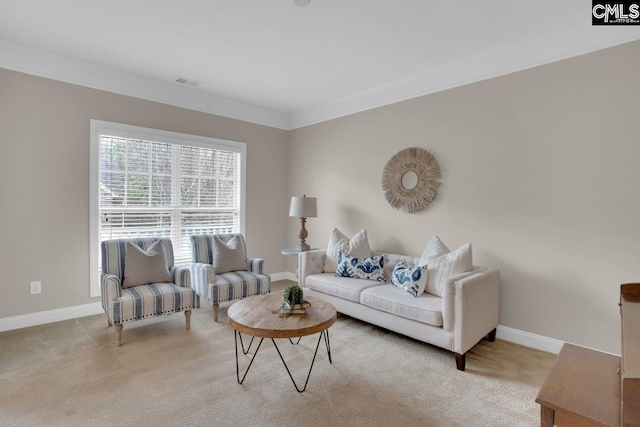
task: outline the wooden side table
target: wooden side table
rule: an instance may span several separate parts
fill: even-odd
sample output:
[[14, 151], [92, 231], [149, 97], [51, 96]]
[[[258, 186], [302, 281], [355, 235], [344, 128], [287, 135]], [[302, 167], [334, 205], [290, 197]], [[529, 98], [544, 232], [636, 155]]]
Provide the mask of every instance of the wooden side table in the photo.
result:
[[621, 412], [621, 380], [618, 371], [620, 364], [620, 357], [613, 355], [570, 344], [564, 344], [553, 368], [548, 375], [539, 392], [535, 401], [541, 405], [541, 427], [590, 426], [604, 426], [619, 427]]

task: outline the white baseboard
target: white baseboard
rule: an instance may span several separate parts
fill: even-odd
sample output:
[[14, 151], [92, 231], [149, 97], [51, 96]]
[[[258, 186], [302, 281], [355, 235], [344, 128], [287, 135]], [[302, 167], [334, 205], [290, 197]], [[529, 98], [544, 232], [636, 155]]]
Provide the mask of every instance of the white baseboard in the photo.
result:
[[556, 354], [558, 354], [564, 343], [563, 341], [523, 331], [499, 325], [497, 328], [496, 338], [500, 339], [528, 347]]
[[[55, 322], [103, 313], [101, 303], [94, 303], [51, 310], [5, 318], [0, 319], [0, 332], [6, 331]], [[552, 353], [558, 354], [564, 342], [559, 340], [523, 331], [499, 325], [497, 328], [497, 338], [528, 347]], [[297, 281], [295, 273], [289, 272], [278, 272], [270, 275], [272, 281], [285, 280]]]
[[287, 280], [296, 281], [298, 280], [295, 274], [296, 273], [288, 272], [278, 272], [280, 273], [275, 273], [268, 275], [270, 276], [272, 281]]
[[0, 332], [6, 331], [55, 322], [82, 317], [87, 316], [104, 313], [101, 303], [94, 303], [51, 310], [10, 317], [0, 319]]
[[[0, 318], [0, 332], [1, 332], [50, 323], [104, 313], [101, 302], [69, 307], [27, 314], [4, 318]], [[274, 273], [270, 275], [272, 281], [285, 280], [297, 281], [295, 273], [289, 272]]]

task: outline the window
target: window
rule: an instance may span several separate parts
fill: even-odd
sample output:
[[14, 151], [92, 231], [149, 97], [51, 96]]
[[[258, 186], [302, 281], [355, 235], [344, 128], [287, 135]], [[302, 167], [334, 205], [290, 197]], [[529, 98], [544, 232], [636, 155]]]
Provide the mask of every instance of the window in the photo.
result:
[[190, 236], [194, 234], [244, 232], [244, 178], [246, 144], [92, 120], [91, 125], [91, 280], [91, 296], [100, 296], [100, 242], [107, 239], [152, 236], [171, 238], [174, 248], [175, 264], [189, 265], [191, 257]]

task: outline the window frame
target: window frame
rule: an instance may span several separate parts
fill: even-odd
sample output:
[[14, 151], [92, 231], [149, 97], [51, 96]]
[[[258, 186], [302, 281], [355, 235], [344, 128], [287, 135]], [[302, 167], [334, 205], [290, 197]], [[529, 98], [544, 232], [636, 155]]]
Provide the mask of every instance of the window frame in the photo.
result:
[[105, 134], [118, 137], [145, 140], [166, 143], [229, 151], [240, 154], [240, 184], [239, 215], [240, 231], [244, 236], [246, 228], [246, 143], [155, 129], [99, 120], [90, 119], [90, 168], [89, 193], [90, 207], [89, 211], [90, 222], [90, 297], [100, 297], [101, 293], [98, 268], [99, 264], [98, 256], [100, 242], [100, 205], [99, 187], [100, 179], [100, 135]]

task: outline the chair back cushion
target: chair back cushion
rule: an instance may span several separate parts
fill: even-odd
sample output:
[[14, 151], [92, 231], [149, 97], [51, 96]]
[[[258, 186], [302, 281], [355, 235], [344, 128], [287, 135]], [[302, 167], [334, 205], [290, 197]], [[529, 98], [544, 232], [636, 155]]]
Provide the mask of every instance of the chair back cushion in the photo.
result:
[[174, 283], [167, 264], [165, 251], [163, 243], [159, 241], [151, 245], [146, 251], [130, 242], [126, 242], [126, 251], [124, 277], [122, 284], [122, 288], [154, 283]]
[[154, 237], [150, 238], [114, 239], [102, 241], [101, 245], [102, 253], [102, 273], [116, 275], [122, 282], [124, 275], [126, 252], [126, 242], [131, 243], [146, 251], [154, 242], [161, 241], [164, 247], [167, 265], [170, 270], [174, 263], [174, 254], [172, 244], [170, 238], [161, 238]]
[[214, 245], [213, 268], [216, 274], [234, 271], [244, 271], [248, 268], [244, 248], [244, 244], [240, 235], [236, 235], [226, 243], [215, 236], [213, 240]]
[[232, 233], [230, 234], [212, 234], [194, 235], [190, 236], [192, 253], [192, 262], [197, 263], [214, 264], [214, 257], [215, 247], [214, 238], [217, 238], [226, 244], [235, 237], [238, 236], [243, 258], [246, 258], [246, 246], [244, 238], [240, 233]]

